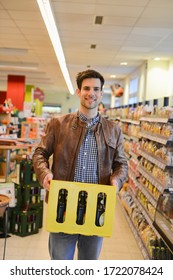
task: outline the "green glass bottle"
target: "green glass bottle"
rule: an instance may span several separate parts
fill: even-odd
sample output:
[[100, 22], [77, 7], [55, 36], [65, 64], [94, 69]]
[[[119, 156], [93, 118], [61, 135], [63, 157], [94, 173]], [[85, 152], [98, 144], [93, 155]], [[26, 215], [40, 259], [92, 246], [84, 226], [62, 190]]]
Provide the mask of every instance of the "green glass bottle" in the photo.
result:
[[57, 216], [56, 221], [59, 223], [63, 223], [65, 219], [66, 206], [67, 200], [67, 190], [63, 189], [62, 188], [59, 192], [58, 202], [57, 207]]
[[83, 225], [85, 222], [86, 205], [87, 194], [86, 191], [80, 191], [79, 194], [78, 202], [77, 215], [76, 223], [79, 225]]
[[96, 217], [95, 221], [95, 225], [100, 227], [104, 225], [104, 217], [105, 211], [106, 199], [106, 195], [102, 192], [98, 194], [97, 202]]

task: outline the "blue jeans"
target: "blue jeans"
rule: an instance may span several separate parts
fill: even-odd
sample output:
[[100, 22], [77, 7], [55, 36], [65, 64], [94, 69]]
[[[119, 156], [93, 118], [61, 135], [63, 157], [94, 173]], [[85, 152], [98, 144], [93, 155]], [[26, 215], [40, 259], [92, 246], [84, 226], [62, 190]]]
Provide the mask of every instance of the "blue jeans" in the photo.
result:
[[101, 250], [103, 238], [102, 237], [94, 236], [86, 236], [78, 234], [67, 234], [63, 233], [59, 232], [61, 233], [50, 233], [49, 236], [49, 250], [50, 256], [52, 260], [73, 260], [76, 246], [77, 243], [78, 253], [78, 260], [97, 260], [99, 257]]

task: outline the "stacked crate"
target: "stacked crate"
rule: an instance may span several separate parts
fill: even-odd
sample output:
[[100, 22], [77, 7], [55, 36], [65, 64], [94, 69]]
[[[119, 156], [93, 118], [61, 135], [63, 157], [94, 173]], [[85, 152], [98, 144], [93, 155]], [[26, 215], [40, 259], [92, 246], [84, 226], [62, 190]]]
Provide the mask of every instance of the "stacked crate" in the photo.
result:
[[15, 185], [16, 205], [14, 211], [13, 209], [11, 230], [13, 234], [18, 235], [23, 237], [26, 236], [37, 233], [42, 226], [43, 214], [43, 209], [42, 190], [43, 190], [36, 179], [36, 175], [35, 175], [33, 167], [32, 160], [22, 160], [20, 163], [20, 176], [19, 181], [20, 183]]

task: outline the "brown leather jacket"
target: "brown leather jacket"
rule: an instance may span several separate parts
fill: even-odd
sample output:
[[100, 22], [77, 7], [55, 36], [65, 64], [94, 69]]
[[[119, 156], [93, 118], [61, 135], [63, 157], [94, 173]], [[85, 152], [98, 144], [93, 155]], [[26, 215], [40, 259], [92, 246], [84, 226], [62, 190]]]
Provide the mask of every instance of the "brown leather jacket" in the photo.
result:
[[[78, 153], [86, 131], [86, 123], [81, 121], [77, 113], [72, 113], [56, 118], [51, 119], [48, 124], [45, 133], [40, 142], [33, 155], [34, 170], [41, 185], [42, 185], [44, 177], [52, 171], [54, 180], [58, 180], [73, 181]], [[92, 128], [95, 132], [98, 150], [98, 180], [99, 184], [110, 185], [115, 185], [114, 179], [116, 180], [116, 184], [119, 190], [121, 188], [123, 183], [127, 180], [128, 164], [124, 153], [123, 142], [123, 137], [120, 129], [118, 125], [100, 116], [99, 123]], [[49, 157], [53, 154], [53, 162], [50, 171], [49, 164]]]

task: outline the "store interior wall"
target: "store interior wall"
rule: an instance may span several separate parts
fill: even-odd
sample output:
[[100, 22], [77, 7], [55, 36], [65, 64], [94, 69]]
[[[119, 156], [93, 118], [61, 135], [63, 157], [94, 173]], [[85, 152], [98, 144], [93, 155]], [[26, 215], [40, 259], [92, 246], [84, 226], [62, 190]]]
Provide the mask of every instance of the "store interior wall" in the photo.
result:
[[[124, 93], [123, 98], [120, 99], [120, 105], [127, 105], [129, 102], [129, 90], [130, 80], [134, 78], [134, 77], [138, 77], [139, 81], [137, 96], [138, 94], [138, 102], [144, 102], [145, 100], [149, 100], [158, 99], [162, 102], [164, 97], [166, 96], [171, 97], [170, 100], [169, 105], [173, 107], [173, 78], [172, 80], [173, 74], [173, 60], [167, 61], [155, 61], [151, 60], [153, 61], [147, 61], [143, 64], [134, 72], [129, 75], [124, 81]], [[160, 102], [160, 106], [164, 105]]]
[[154, 61], [148, 61], [147, 66], [147, 75], [146, 94], [145, 99], [148, 100], [156, 98], [154, 97], [160, 98], [164, 96], [168, 96], [168, 76], [169, 62], [167, 61], [158, 61], [160, 62]]
[[129, 103], [129, 99], [130, 83], [131, 79], [133, 79], [137, 77], [139, 79], [138, 86], [138, 93], [137, 91], [138, 98], [138, 102], [142, 102], [145, 100], [146, 96], [145, 97], [146, 89], [146, 82], [147, 84], [146, 75], [146, 68], [147, 63], [145, 62], [133, 72], [129, 75], [128, 75], [124, 81], [124, 93], [122, 97], [119, 100], [120, 105], [128, 105]]
[[146, 82], [147, 76], [146, 78], [147, 74], [147, 63], [145, 62], [140, 68], [139, 70], [140, 72], [139, 84], [138, 97], [139, 102], [144, 102], [142, 101], [146, 100], [146, 95], [145, 97], [146, 89]]
[[61, 114], [66, 114], [75, 110], [78, 108], [79, 104], [79, 100], [76, 94], [72, 95], [71, 96], [68, 92], [65, 94], [60, 94], [55, 96], [55, 94], [53, 93], [46, 94], [45, 97], [44, 103], [47, 104], [60, 104], [61, 106]]

